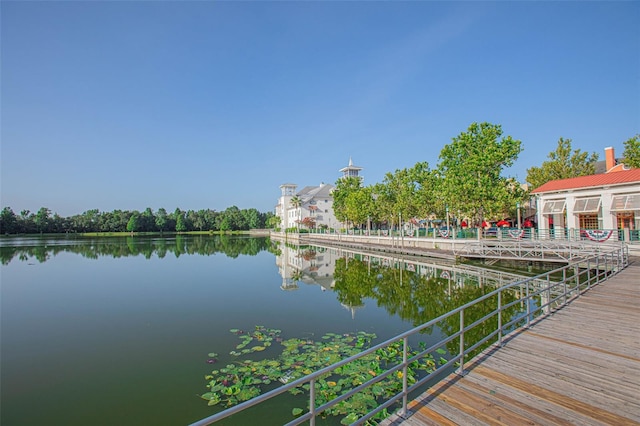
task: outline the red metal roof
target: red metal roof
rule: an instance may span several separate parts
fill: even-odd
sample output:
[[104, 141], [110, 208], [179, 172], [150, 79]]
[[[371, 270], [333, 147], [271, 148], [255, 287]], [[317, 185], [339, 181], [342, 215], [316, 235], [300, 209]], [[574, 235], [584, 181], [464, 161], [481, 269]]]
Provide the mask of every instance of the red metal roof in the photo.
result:
[[533, 190], [532, 193], [540, 193], [560, 191], [565, 190], [598, 187], [636, 182], [640, 183], [640, 167], [635, 169], [599, 174], [550, 181]]

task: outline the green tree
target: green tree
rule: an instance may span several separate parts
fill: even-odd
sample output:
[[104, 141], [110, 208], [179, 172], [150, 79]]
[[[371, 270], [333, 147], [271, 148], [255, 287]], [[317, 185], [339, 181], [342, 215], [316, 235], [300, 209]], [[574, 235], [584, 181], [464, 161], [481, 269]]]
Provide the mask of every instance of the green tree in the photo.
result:
[[176, 232], [184, 232], [188, 230], [186, 217], [184, 212], [178, 208], [175, 209], [173, 216], [174, 216], [175, 224], [175, 228]]
[[17, 217], [13, 211], [10, 207], [5, 207], [0, 214], [0, 233], [10, 234], [18, 232], [18, 221]]
[[295, 208], [299, 208], [302, 204], [302, 201], [299, 196], [295, 195], [291, 198], [290, 203], [290, 205]]
[[203, 215], [201, 215], [199, 211], [189, 210], [186, 215], [187, 221], [190, 225], [190, 228], [193, 230], [203, 231], [206, 227], [206, 223]]
[[20, 210], [19, 223], [19, 228], [21, 233], [30, 233], [35, 232], [34, 215], [28, 209]]
[[514, 139], [510, 136], [502, 137], [502, 126], [484, 122], [486, 123], [472, 123], [467, 131], [453, 138], [451, 143], [445, 146], [440, 153], [438, 171], [442, 179], [441, 186], [441, 194], [442, 200], [450, 211], [459, 211], [470, 217], [481, 219], [488, 215], [496, 214], [503, 204], [502, 200], [509, 197], [505, 192], [507, 187], [505, 178], [501, 176], [502, 169], [513, 164], [522, 150], [520, 141]]
[[156, 231], [156, 227], [155, 218], [154, 214], [151, 208], [147, 207], [141, 214], [139, 218], [139, 230], [146, 232], [152, 232]]
[[129, 219], [126, 228], [127, 231], [132, 233], [138, 231], [140, 227], [140, 216], [138, 212], [134, 212]]
[[37, 231], [41, 233], [50, 231], [49, 230], [50, 215], [51, 211], [47, 208], [41, 207], [38, 211], [35, 216], [34, 221]]
[[372, 187], [364, 187], [352, 192], [348, 194], [344, 204], [344, 212], [349, 221], [355, 225], [359, 225], [366, 224], [369, 219], [375, 220], [375, 209], [374, 200], [372, 196]]
[[157, 228], [161, 233], [169, 229], [167, 227], [168, 221], [168, 215], [165, 209], [163, 208], [159, 208], [155, 216], [155, 224]]
[[298, 195], [294, 195], [290, 200], [290, 206], [296, 209], [297, 209], [302, 205], [302, 201], [300, 197]]
[[[230, 206], [222, 212], [223, 220], [226, 219], [225, 226], [228, 226], [228, 228], [223, 230], [245, 230], [249, 228], [242, 213], [240, 209], [236, 206]], [[222, 230], [222, 227], [219, 228]]]
[[411, 168], [397, 170], [393, 173], [387, 173], [382, 183], [376, 186], [373, 191], [376, 195], [376, 209], [385, 220], [395, 223], [401, 217], [403, 221], [415, 217], [426, 217], [435, 210], [438, 204], [434, 194], [436, 182], [436, 174], [430, 170], [427, 162], [418, 162]]
[[419, 162], [411, 170], [411, 174], [416, 186], [415, 197], [415, 202], [417, 206], [415, 215], [420, 218], [426, 218], [435, 213], [441, 213], [445, 211], [445, 206], [441, 199], [440, 192], [441, 180], [437, 171], [429, 169], [428, 163], [424, 162]]
[[540, 167], [532, 167], [527, 170], [527, 174], [526, 181], [530, 184], [532, 189], [538, 188], [548, 181], [590, 175], [595, 173], [595, 164], [599, 156], [595, 153], [589, 154], [578, 149], [572, 151], [571, 139], [565, 139], [561, 137], [558, 141], [556, 150], [548, 154], [549, 160], [544, 162]]
[[266, 226], [271, 229], [276, 229], [281, 227], [281, 218], [277, 216], [273, 215], [271, 216], [270, 216], [266, 222]]
[[362, 190], [362, 182], [360, 178], [351, 176], [352, 177], [343, 177], [336, 181], [335, 187], [332, 193], [333, 199], [333, 208], [336, 219], [341, 222], [346, 222], [352, 220], [349, 216], [347, 204], [347, 200], [352, 194]]
[[260, 222], [260, 215], [258, 210], [254, 208], [246, 209], [241, 211], [243, 217], [248, 229], [257, 229], [261, 227]]
[[220, 231], [228, 231], [232, 230], [231, 221], [229, 217], [225, 215], [221, 215], [220, 217], [219, 215], [219, 222], [218, 227]]
[[390, 224], [396, 223], [394, 221], [398, 214], [395, 205], [395, 198], [387, 185], [383, 183], [377, 183], [373, 186], [372, 191], [374, 202], [375, 220], [378, 222], [387, 222]]
[[629, 167], [634, 168], [640, 168], [640, 134], [638, 134], [628, 140], [624, 142], [624, 150], [623, 154], [624, 160], [624, 164]]
[[217, 230], [216, 219], [218, 217], [219, 213], [214, 210], [210, 209], [206, 209], [202, 213], [204, 217], [206, 225], [206, 229], [209, 230]]

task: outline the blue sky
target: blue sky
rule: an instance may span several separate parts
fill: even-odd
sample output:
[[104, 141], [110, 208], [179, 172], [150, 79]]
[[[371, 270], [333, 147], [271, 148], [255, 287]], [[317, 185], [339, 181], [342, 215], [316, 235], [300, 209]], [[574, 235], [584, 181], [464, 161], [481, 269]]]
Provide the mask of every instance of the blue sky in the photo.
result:
[[572, 147], [604, 156], [604, 148], [612, 145], [621, 156], [624, 141], [640, 132], [640, 2], [171, 2], [17, 2], [1, 2], [1, 204], [19, 210], [47, 207], [65, 217], [88, 210], [203, 209], [223, 210], [231, 205], [271, 212], [285, 182], [300, 186], [334, 183], [351, 156], [369, 184], [381, 181], [386, 173], [424, 161], [436, 168], [440, 150], [474, 121], [501, 124], [504, 133], [522, 141], [524, 150], [515, 165], [503, 174], [525, 180], [527, 168], [541, 165], [561, 137], [572, 139]]

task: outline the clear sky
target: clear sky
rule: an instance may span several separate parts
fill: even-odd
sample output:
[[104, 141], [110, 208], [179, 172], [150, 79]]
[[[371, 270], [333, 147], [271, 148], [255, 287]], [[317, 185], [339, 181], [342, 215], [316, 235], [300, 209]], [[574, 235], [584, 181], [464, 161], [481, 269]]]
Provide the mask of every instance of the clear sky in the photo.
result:
[[640, 2], [419, 2], [292, 2], [126, 1], [11, 2], [1, 2], [1, 204], [18, 211], [47, 207], [65, 217], [89, 210], [199, 209], [254, 208], [264, 212], [274, 210], [282, 183], [296, 183], [300, 187], [335, 182], [351, 156], [369, 185], [383, 180], [384, 174], [425, 160], [435, 169], [441, 149], [473, 122], [501, 124], [504, 133], [522, 141], [524, 149], [515, 166], [503, 173], [524, 182], [527, 168], [541, 165], [561, 137], [572, 139], [572, 147], [604, 156], [604, 147], [613, 146], [620, 157], [624, 141], [640, 132]]

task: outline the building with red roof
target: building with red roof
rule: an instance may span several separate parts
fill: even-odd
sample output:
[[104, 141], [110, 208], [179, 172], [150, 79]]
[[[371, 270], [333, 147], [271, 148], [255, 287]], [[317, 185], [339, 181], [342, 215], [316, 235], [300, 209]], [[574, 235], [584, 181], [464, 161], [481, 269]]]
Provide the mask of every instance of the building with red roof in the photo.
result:
[[622, 164], [616, 164], [612, 148], [605, 148], [606, 173], [550, 181], [531, 191], [537, 202], [537, 218], [539, 231], [553, 230], [555, 235], [571, 230], [621, 230], [622, 232], [613, 234], [627, 241], [640, 230], [640, 169], [628, 169]]

